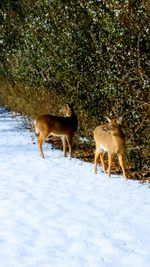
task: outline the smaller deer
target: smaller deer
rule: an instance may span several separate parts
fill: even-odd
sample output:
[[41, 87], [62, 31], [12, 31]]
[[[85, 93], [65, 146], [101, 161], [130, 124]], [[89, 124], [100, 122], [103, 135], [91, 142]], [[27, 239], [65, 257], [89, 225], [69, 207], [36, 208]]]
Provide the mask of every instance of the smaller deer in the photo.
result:
[[35, 128], [35, 130], [38, 136], [38, 149], [40, 154], [44, 159], [44, 155], [42, 147], [43, 142], [51, 135], [56, 136], [58, 136], [62, 138], [63, 146], [63, 153], [65, 157], [66, 155], [66, 141], [67, 141], [69, 148], [69, 152], [70, 158], [72, 155], [72, 139], [74, 134], [77, 129], [78, 124], [78, 120], [73, 108], [73, 104], [71, 103], [72, 104], [67, 104], [67, 106], [61, 110], [61, 111], [65, 113], [66, 116], [60, 116], [45, 114], [38, 116], [34, 122]]
[[96, 146], [95, 154], [94, 169], [95, 174], [97, 171], [97, 164], [98, 156], [100, 155], [102, 166], [103, 171], [106, 172], [104, 161], [104, 152], [108, 152], [108, 176], [112, 175], [111, 174], [111, 167], [113, 158], [116, 154], [118, 157], [119, 163], [121, 167], [123, 174], [124, 177], [127, 178], [125, 167], [124, 157], [125, 153], [125, 137], [121, 129], [120, 125], [122, 121], [122, 117], [115, 119], [111, 119], [107, 118], [108, 122], [106, 124], [96, 127], [93, 132], [94, 134], [94, 138]]

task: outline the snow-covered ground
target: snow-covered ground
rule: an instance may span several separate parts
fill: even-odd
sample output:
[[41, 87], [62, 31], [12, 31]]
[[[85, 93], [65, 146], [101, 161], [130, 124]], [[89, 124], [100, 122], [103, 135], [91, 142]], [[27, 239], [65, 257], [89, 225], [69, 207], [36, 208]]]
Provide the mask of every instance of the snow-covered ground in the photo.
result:
[[125, 180], [120, 176], [113, 176], [109, 178], [102, 173], [99, 167], [97, 176], [93, 174], [93, 165], [76, 159], [63, 158], [61, 151], [52, 149], [49, 144], [44, 143], [45, 161], [40, 157], [37, 150], [37, 146], [32, 143], [32, 133], [22, 128], [22, 118], [18, 116], [14, 117], [4, 109], [0, 109], [0, 267], [150, 267], [150, 189], [148, 184], [143, 185], [138, 182], [129, 180]]

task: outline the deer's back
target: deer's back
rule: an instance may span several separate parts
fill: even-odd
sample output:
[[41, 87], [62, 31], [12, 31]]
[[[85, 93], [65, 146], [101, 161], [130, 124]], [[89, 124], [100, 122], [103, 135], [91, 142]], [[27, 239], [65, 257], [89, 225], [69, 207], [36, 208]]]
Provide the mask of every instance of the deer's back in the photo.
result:
[[75, 132], [77, 130], [77, 126], [78, 122], [76, 117], [75, 115], [68, 117], [63, 117], [54, 115], [44, 114], [45, 115], [40, 115], [36, 120], [36, 126], [39, 131], [46, 131], [50, 133], [51, 132], [54, 134], [67, 134]]

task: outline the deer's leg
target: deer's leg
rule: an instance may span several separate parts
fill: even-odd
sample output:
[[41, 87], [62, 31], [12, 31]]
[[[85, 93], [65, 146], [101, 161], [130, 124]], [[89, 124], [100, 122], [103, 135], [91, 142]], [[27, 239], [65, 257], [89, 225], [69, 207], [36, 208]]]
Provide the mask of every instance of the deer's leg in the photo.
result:
[[97, 171], [97, 164], [99, 153], [99, 152], [96, 148], [95, 152], [94, 163], [94, 172], [96, 175]]
[[127, 177], [125, 169], [125, 163], [124, 156], [122, 155], [118, 155], [119, 164], [120, 164], [123, 174], [124, 178], [128, 178]]
[[108, 176], [111, 176], [111, 172], [112, 160], [112, 156], [109, 152], [108, 155]]
[[102, 168], [105, 174], [106, 170], [105, 168], [104, 157], [103, 152], [101, 152], [100, 155], [100, 159], [102, 164]]
[[63, 150], [63, 154], [65, 158], [66, 156], [66, 136], [62, 136]]
[[69, 149], [69, 154], [71, 158], [72, 156], [72, 135], [70, 136], [71, 135], [67, 136], [66, 137]]
[[43, 159], [45, 158], [44, 155], [42, 147], [43, 142], [45, 139], [45, 137], [40, 134], [39, 133], [37, 144], [38, 142], [38, 149], [40, 154]]

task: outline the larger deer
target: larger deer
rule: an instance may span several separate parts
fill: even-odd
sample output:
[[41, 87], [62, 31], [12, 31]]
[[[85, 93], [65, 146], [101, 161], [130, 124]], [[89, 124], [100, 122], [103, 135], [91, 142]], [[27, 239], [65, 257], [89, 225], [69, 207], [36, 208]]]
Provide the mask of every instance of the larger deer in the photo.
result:
[[122, 118], [115, 119], [111, 119], [107, 118], [108, 119], [108, 123], [97, 127], [94, 129], [94, 138], [96, 146], [95, 154], [94, 167], [94, 171], [96, 174], [97, 170], [97, 164], [98, 156], [100, 155], [102, 166], [103, 171], [106, 172], [104, 160], [104, 152], [108, 152], [108, 176], [112, 175], [111, 174], [111, 167], [113, 158], [116, 154], [118, 157], [119, 163], [121, 167], [123, 174], [124, 177], [127, 178], [125, 167], [124, 157], [125, 155], [125, 137], [121, 129], [120, 123], [121, 125]]
[[47, 114], [44, 114], [37, 117], [34, 123], [35, 125], [35, 129], [38, 136], [38, 142], [37, 140], [38, 145], [38, 149], [40, 154], [43, 159], [44, 155], [42, 147], [43, 142], [51, 135], [56, 136], [58, 136], [62, 138], [63, 146], [63, 153], [65, 157], [66, 155], [66, 141], [67, 141], [69, 148], [69, 152], [70, 158], [72, 155], [72, 139], [74, 134], [77, 129], [78, 124], [78, 120], [74, 110], [72, 102], [71, 104], [67, 104], [67, 106], [62, 110], [64, 111], [66, 116], [59, 116]]

